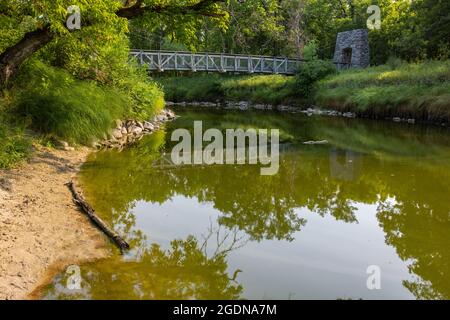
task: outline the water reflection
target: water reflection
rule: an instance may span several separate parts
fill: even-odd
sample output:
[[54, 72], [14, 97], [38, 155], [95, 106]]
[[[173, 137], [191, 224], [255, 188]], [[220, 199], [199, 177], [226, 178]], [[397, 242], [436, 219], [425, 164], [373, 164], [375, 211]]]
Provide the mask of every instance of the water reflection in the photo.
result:
[[[299, 242], [303, 231], [309, 224], [308, 219], [299, 214], [299, 209], [329, 220], [358, 225], [358, 214], [366, 205], [376, 208], [376, 223], [370, 227], [383, 229], [386, 245], [394, 248], [398, 257], [407, 265], [411, 277], [403, 279], [402, 285], [417, 298], [450, 298], [450, 206], [448, 199], [450, 192], [450, 135], [442, 130], [426, 128], [407, 128], [403, 126], [380, 123], [349, 122], [341, 119], [307, 119], [296, 116], [267, 114], [213, 113], [187, 113], [165, 130], [148, 137], [138, 145], [122, 152], [104, 152], [94, 155], [85, 167], [80, 178], [88, 198], [99, 213], [127, 238], [135, 250], [124, 261], [118, 257], [87, 266], [85, 272], [87, 287], [78, 296], [68, 295], [63, 288], [64, 276], [59, 276], [46, 296], [52, 298], [139, 298], [162, 299], [168, 298], [229, 299], [242, 297], [243, 287], [235, 282], [240, 269], [230, 270], [226, 260], [233, 250], [240, 249], [249, 240], [264, 245], [268, 240], [282, 243]], [[280, 159], [280, 172], [274, 176], [261, 176], [258, 166], [204, 166], [167, 168], [153, 165], [172, 144], [167, 140], [168, 132], [178, 127], [189, 128], [197, 119], [203, 119], [204, 127], [233, 128], [279, 128], [284, 146]], [[243, 243], [223, 251], [220, 246], [220, 235], [214, 246], [205, 246], [204, 241], [213, 238], [211, 230], [204, 231], [209, 237], [190, 236], [185, 240], [175, 240], [165, 249], [153, 242], [152, 232], [145, 232], [137, 221], [135, 209], [139, 203], [165, 205], [180, 196], [209, 206], [218, 213], [215, 230], [226, 231], [228, 235], [222, 245], [237, 239]], [[329, 145], [303, 145], [300, 141], [329, 140]]]
[[170, 245], [170, 249], [164, 250], [157, 244], [153, 244], [148, 247], [144, 247], [137, 255], [124, 261], [119, 256], [97, 263], [88, 265], [83, 268], [82, 279], [82, 289], [73, 291], [66, 289], [67, 275], [60, 275], [55, 280], [55, 285], [48, 290], [45, 298], [50, 299], [107, 299], [181, 299], [185, 300], [192, 299], [238, 299], [242, 291], [242, 287], [233, 279], [228, 277], [226, 258], [228, 252], [234, 247], [228, 247], [222, 251], [218, 251], [211, 257], [207, 257], [205, 244], [200, 245], [197, 239], [191, 236], [184, 240], [173, 240]]
[[360, 161], [359, 160], [358, 154], [350, 150], [341, 150], [334, 148], [330, 151], [330, 176], [335, 179], [351, 181], [355, 180], [360, 173], [359, 168]]

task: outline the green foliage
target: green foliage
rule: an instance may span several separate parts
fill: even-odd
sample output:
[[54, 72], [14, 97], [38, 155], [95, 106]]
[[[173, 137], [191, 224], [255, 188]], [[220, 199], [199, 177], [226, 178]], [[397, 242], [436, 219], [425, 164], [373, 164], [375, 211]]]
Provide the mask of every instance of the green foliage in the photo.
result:
[[145, 68], [140, 68], [134, 65], [130, 64], [121, 76], [121, 78], [116, 85], [128, 98], [129, 102], [128, 103], [131, 107], [128, 117], [138, 120], [148, 120], [161, 111], [164, 107], [164, 93], [157, 83], [150, 79]]
[[388, 66], [393, 70], [394, 70], [398, 69], [406, 64], [406, 62], [396, 57], [390, 56], [386, 63], [387, 67]]
[[[147, 244], [143, 242], [138, 244], [140, 249], [138, 254], [129, 254], [125, 260], [122, 256], [114, 255], [109, 259], [83, 266], [82, 276], [89, 285], [73, 292], [61, 289], [68, 280], [66, 274], [56, 278], [54, 285], [48, 288], [45, 298], [62, 300], [67, 299], [131, 299], [135, 300], [162, 299], [186, 300], [191, 299], [205, 300], [212, 299], [227, 300], [240, 299], [243, 289], [237, 282], [230, 279], [226, 254], [211, 257], [207, 256], [200, 240], [191, 235], [184, 240], [176, 239], [171, 241], [167, 249], [156, 243]], [[138, 284], [140, 290], [135, 290]], [[114, 281], [110, 281], [113, 276]]]
[[7, 124], [3, 123], [0, 123], [0, 169], [11, 168], [19, 162], [29, 157], [31, 150], [31, 144], [30, 140], [25, 137], [22, 130], [14, 129], [9, 128]]
[[276, 105], [280, 104], [284, 102], [287, 103], [291, 100], [294, 100], [296, 96], [293, 90], [293, 78], [281, 75], [258, 75], [256, 76], [244, 76], [240, 78], [225, 80], [222, 85], [223, 90], [227, 99], [238, 101], [241, 100], [257, 103], [266, 103]]
[[361, 70], [349, 70], [319, 82], [316, 98], [317, 102], [323, 107], [357, 111], [379, 117], [388, 116], [403, 116], [424, 120], [441, 121], [450, 121], [450, 62], [429, 61], [424, 63], [416, 64], [400, 64], [396, 63], [392, 66], [382, 66]]
[[44, 133], [76, 143], [89, 144], [95, 139], [100, 138], [111, 129], [114, 119], [121, 118], [130, 112], [126, 96], [117, 90], [98, 86], [93, 82], [76, 80], [63, 70], [48, 66], [40, 62], [33, 62], [26, 66], [16, 81], [20, 86], [14, 101], [14, 112], [27, 120], [31, 128]]
[[[377, 5], [381, 8], [382, 21], [380, 30], [373, 30], [369, 32], [371, 50], [372, 64], [377, 65], [384, 64], [390, 56], [397, 56], [409, 62], [433, 58], [447, 59], [450, 55], [450, 21], [449, 17], [450, 1], [422, 0], [350, 0], [346, 1], [336, 0], [248, 0], [244, 1], [230, 0], [226, 5], [231, 17], [226, 28], [218, 28], [216, 24], [207, 21], [196, 26], [200, 30], [194, 32], [191, 26], [186, 34], [197, 37], [186, 48], [201, 51], [208, 51], [251, 54], [282, 55], [302, 57], [305, 44], [315, 41], [320, 59], [330, 59], [333, 55], [337, 32], [368, 27], [366, 23], [369, 16], [367, 10], [370, 5]], [[183, 41], [183, 37], [171, 34], [174, 27], [164, 25], [151, 31], [158, 31], [154, 34], [139, 31], [133, 43], [135, 47], [143, 42], [146, 49], [169, 49], [173, 43], [177, 48]]]
[[[2, 15], [0, 13], [0, 53], [10, 46], [16, 43], [23, 37], [24, 33], [33, 30], [34, 24], [33, 19], [29, 18], [29, 17], [19, 21], [10, 16]], [[1, 0], [0, 2], [0, 9], [1, 7]]]
[[196, 101], [215, 101], [219, 100], [248, 101], [256, 103], [271, 104], [277, 105], [282, 103], [296, 100], [296, 95], [294, 91], [294, 78], [280, 75], [231, 76], [224, 76], [217, 74], [211, 74], [207, 75], [189, 76], [182, 77], [162, 78], [158, 79], [165, 91], [165, 96], [168, 101], [185, 101], [189, 102]]
[[[450, 59], [450, 1], [440, 0], [420, 0], [411, 3], [415, 15], [415, 23], [418, 27], [420, 36], [425, 43], [426, 52], [428, 58]], [[417, 33], [415, 35], [417, 38]]]
[[301, 96], [306, 98], [310, 97], [313, 92], [314, 88], [314, 84], [318, 81], [328, 76], [336, 73], [336, 67], [332, 62], [320, 60], [313, 60], [305, 62], [301, 65], [299, 71], [296, 76], [296, 85], [297, 91]]
[[199, 75], [179, 77], [165, 77], [157, 79], [163, 88], [167, 101], [213, 101], [224, 98], [224, 94], [221, 88], [221, 84], [225, 78], [217, 74], [199, 74]]
[[0, 169], [4, 169], [12, 167], [19, 162], [25, 159], [30, 155], [31, 149], [31, 144], [30, 139], [25, 136], [22, 126], [17, 125], [14, 127], [7, 121], [5, 112], [2, 100], [0, 98]]
[[[146, 120], [163, 108], [164, 100], [163, 93], [155, 83], [150, 80], [146, 71], [129, 62], [129, 50], [127, 34], [128, 24], [127, 20], [119, 17], [114, 13], [122, 4], [115, 0], [104, 0], [89, 4], [84, 1], [38, 1], [30, 2], [1, 0], [0, 13], [0, 52], [19, 41], [25, 33], [49, 24], [55, 39], [40, 51], [34, 61], [24, 66], [18, 79], [14, 82], [15, 112], [28, 120], [30, 127], [43, 133], [74, 142], [86, 144], [105, 135], [109, 130], [114, 119], [124, 117]], [[70, 5], [77, 5], [81, 8], [82, 29], [70, 33], [65, 27], [67, 9]]]
[[303, 59], [308, 60], [306, 61], [317, 60], [318, 58], [318, 51], [317, 42], [315, 41], [310, 41], [303, 49]]
[[344, 111], [354, 111], [381, 118], [391, 116], [402, 116], [414, 118], [419, 120], [446, 121], [450, 120], [450, 62], [431, 61], [418, 64], [408, 64], [397, 58], [391, 58], [388, 65], [362, 69], [354, 69], [337, 73], [332, 63], [320, 60], [304, 63], [296, 77], [287, 77], [279, 75], [223, 76], [215, 74], [186, 77], [162, 78], [158, 80], [164, 88], [168, 101], [213, 101], [220, 100], [249, 101], [254, 103], [273, 104], [295, 104], [306, 105], [307, 101], [311, 101], [324, 107]]

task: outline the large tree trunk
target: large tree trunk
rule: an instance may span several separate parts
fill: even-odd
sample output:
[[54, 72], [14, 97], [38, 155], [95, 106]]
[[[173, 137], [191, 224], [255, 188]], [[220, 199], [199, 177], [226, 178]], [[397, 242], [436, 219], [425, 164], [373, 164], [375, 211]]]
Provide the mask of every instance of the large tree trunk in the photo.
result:
[[54, 38], [48, 27], [47, 28], [39, 29], [28, 33], [16, 44], [6, 49], [0, 56], [0, 87], [4, 87], [15, 74], [23, 62], [37, 51], [48, 43]]
[[[4, 87], [15, 74], [23, 62], [37, 51], [48, 43], [53, 39], [53, 35], [50, 30], [49, 25], [45, 28], [36, 30], [28, 33], [15, 45], [6, 49], [0, 56], [0, 88]], [[225, 0], [201, 0], [195, 4], [183, 6], [145, 6], [142, 0], [136, 0], [134, 5], [122, 8], [116, 11], [116, 15], [123, 18], [130, 19], [141, 16], [148, 12], [174, 14], [186, 15], [187, 14], [195, 14], [212, 17], [224, 17], [223, 13], [208, 12], [208, 8], [213, 4], [218, 3], [225, 2]]]

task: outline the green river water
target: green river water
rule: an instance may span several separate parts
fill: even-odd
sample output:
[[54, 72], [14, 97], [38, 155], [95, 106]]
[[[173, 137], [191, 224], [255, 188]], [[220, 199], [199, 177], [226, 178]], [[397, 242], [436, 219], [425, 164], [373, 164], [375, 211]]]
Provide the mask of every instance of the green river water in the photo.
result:
[[[87, 198], [100, 216], [124, 236], [133, 249], [123, 256], [116, 252], [111, 258], [80, 266], [83, 287], [78, 290], [69, 290], [66, 285], [70, 274], [58, 274], [43, 294], [44, 299], [352, 299], [450, 299], [450, 131], [444, 128], [339, 118], [308, 117], [301, 114], [291, 114], [226, 111], [178, 110], [179, 118], [151, 136], [147, 136], [138, 144], [123, 151], [106, 151], [92, 154], [82, 169], [79, 178]], [[203, 128], [278, 128], [282, 142], [279, 173], [272, 176], [261, 176], [259, 165], [168, 166], [163, 159], [175, 144], [169, 140], [175, 128], [192, 128], [194, 120], [203, 120]], [[369, 290], [367, 284], [369, 266], [379, 266], [381, 289]], [[304, 145], [302, 141], [327, 140], [327, 145]]]

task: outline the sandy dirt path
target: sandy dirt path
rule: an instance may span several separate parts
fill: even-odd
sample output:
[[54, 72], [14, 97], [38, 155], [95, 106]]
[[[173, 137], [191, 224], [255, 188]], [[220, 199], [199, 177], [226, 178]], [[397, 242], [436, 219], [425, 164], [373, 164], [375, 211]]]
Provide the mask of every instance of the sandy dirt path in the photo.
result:
[[65, 185], [76, 173], [90, 151], [86, 148], [74, 151], [52, 150], [44, 149], [38, 150], [29, 162], [16, 169], [5, 171], [0, 171], [0, 299], [28, 299], [33, 297], [29, 295], [36, 288], [51, 279], [55, 272], [62, 270], [71, 264], [79, 264], [108, 256], [109, 252], [106, 239], [73, 204], [71, 194]]

